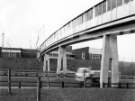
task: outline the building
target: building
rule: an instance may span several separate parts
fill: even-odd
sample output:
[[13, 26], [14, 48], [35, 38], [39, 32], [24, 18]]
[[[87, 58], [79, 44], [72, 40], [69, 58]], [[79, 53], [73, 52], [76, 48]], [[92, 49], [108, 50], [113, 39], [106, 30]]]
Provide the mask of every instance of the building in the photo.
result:
[[101, 54], [102, 50], [101, 49], [89, 48], [89, 59], [91, 63], [91, 67], [92, 66], [94, 70], [99, 70], [100, 69], [102, 54], [101, 56], [102, 52]]
[[84, 47], [86, 48], [81, 48], [72, 50], [72, 52], [75, 56], [75, 58], [81, 60], [81, 59], [84, 60], [88, 60], [89, 58], [89, 47]]
[[[79, 49], [72, 50], [72, 49], [71, 45], [69, 50], [69, 48], [66, 49], [67, 63], [67, 70], [75, 71], [80, 67], [91, 67], [96, 70], [100, 68], [101, 56], [101, 50], [99, 49], [95, 49], [87, 47], [83, 48], [79, 48]], [[55, 72], [57, 68], [58, 52], [59, 51], [53, 51], [47, 54], [46, 55], [46, 65], [44, 70], [49, 71], [53, 71]]]
[[19, 48], [2, 48], [1, 46], [0, 51], [0, 57], [21, 57], [21, 49]]
[[102, 50], [101, 49], [97, 49], [88, 47], [83, 47], [85, 48], [81, 48], [73, 50], [72, 51], [75, 56], [75, 60], [76, 59], [79, 61], [83, 60], [81, 61], [83, 61], [82, 64], [87, 67], [91, 66], [92, 68], [98, 70], [96, 69], [100, 69], [101, 59], [101, 54]]
[[1, 47], [0, 48], [0, 57], [8, 57], [21, 58], [36, 58], [37, 56], [37, 50], [35, 49], [29, 49], [15, 48], [7, 48], [3, 47], [5, 48]]
[[38, 61], [37, 56], [37, 50], [35, 49], [28, 49], [16, 48], [12, 48], [0, 47], [0, 70], [6, 70], [10, 68], [12, 69], [10, 70], [21, 71], [42, 71], [42, 62]]

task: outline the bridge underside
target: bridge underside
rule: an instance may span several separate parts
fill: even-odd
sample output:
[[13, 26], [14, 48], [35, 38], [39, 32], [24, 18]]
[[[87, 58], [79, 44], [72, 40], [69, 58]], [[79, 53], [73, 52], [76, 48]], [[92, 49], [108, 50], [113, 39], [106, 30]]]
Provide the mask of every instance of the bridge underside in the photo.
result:
[[[99, 38], [103, 38], [103, 47], [101, 64], [100, 81], [100, 87], [102, 88], [104, 83], [108, 83], [108, 71], [110, 67], [111, 69], [111, 76], [112, 74], [111, 83], [114, 84], [119, 83], [118, 58], [117, 40], [117, 35], [130, 34], [135, 33], [135, 16], [132, 16], [130, 17], [116, 21], [92, 28], [85, 30], [82, 31], [74, 34], [73, 35], [63, 39], [51, 45], [43, 51], [42, 50], [41, 55], [42, 56], [44, 55], [44, 68], [45, 68], [46, 68], [46, 64], [50, 62], [46, 62], [46, 54], [50, 52], [53, 50], [58, 50], [58, 58], [57, 73], [60, 73], [61, 71], [64, 73], [66, 73], [67, 69], [67, 59], [65, 49], [66, 46], [80, 42], [97, 39]], [[112, 86], [114, 86], [113, 84]]]
[[96, 39], [101, 38], [105, 35], [117, 35], [130, 34], [135, 33], [135, 15], [133, 15], [133, 16], [118, 20], [119, 21], [115, 21], [108, 23], [98, 26], [97, 26], [93, 28], [87, 29], [74, 34], [71, 36], [65, 38], [53, 44], [52, 44], [40, 53], [40, 56], [44, 55], [44, 54], [52, 51], [58, 49], [59, 46], [66, 46], [74, 44], [81, 42], [92, 40]]
[[[110, 67], [112, 71], [111, 75], [112, 73], [111, 83], [114, 84], [119, 82], [119, 78], [118, 63], [118, 58], [117, 41], [117, 35], [119, 35], [135, 33], [135, 22], [133, 18], [132, 21], [128, 22], [124, 21], [124, 23], [120, 23], [116, 25], [109, 27], [107, 25], [99, 26], [99, 30], [97, 26], [96, 30], [90, 29], [86, 30], [82, 32], [80, 32], [72, 37], [57, 43], [58, 44], [53, 45], [47, 49], [46, 49], [44, 54], [48, 54], [47, 53], [53, 50], [58, 49], [58, 58], [57, 69], [57, 73], [61, 73], [59, 72], [63, 71], [61, 72], [66, 73], [67, 69], [67, 59], [66, 54], [65, 47], [72, 44], [89, 40], [97, 39], [98, 38], [102, 38], [103, 36], [103, 47], [102, 56], [101, 65], [100, 82], [100, 86], [102, 89], [104, 83], [108, 83], [108, 71]], [[49, 66], [49, 60], [46, 55], [44, 55], [44, 71], [45, 71], [47, 67], [50, 71]], [[102, 26], [102, 30], [101, 28]], [[114, 86], [113, 84], [112, 86]]]

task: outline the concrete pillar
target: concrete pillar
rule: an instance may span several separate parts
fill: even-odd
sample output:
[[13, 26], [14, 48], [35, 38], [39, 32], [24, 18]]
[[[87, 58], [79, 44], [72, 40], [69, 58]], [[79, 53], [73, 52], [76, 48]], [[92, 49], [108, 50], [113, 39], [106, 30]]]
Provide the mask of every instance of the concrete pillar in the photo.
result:
[[43, 72], [50, 71], [50, 60], [49, 55], [45, 54], [44, 57], [43, 68]]
[[66, 51], [65, 47], [59, 47], [58, 51], [58, 55], [57, 66], [57, 73], [59, 74], [61, 71], [65, 73], [67, 69], [67, 62]]
[[[111, 65], [112, 63], [111, 67], [112, 75], [111, 83], [119, 83], [119, 67], [118, 58], [118, 54], [117, 41], [117, 36], [115, 36], [113, 35], [110, 40], [111, 45], [110, 43], [111, 49], [112, 62]], [[118, 86], [116, 85], [112, 85], [112, 87], [114, 86]]]
[[108, 83], [108, 75], [109, 63], [110, 53], [110, 49], [109, 44], [110, 46], [109, 41], [109, 37], [108, 36], [104, 36], [103, 39], [103, 48], [102, 53], [101, 66], [100, 79], [100, 88], [103, 88], [103, 83]]
[[104, 35], [103, 40], [103, 49], [102, 54], [101, 65], [100, 80], [100, 88], [103, 88], [103, 83], [108, 83], [108, 77], [109, 65], [112, 71], [112, 83], [117, 83], [119, 82], [119, 78], [118, 63], [118, 58], [117, 43], [117, 36], [113, 35]]
[[63, 56], [62, 52], [62, 48], [60, 46], [58, 49], [58, 54], [57, 67], [57, 73], [59, 74], [61, 72], [62, 64], [61, 65], [62, 61], [62, 54]]
[[46, 53], [44, 56], [43, 67], [43, 72], [47, 71], [46, 70], [46, 64], [47, 66], [46, 61]]
[[64, 48], [63, 59], [63, 73], [66, 73], [67, 69], [67, 57], [66, 50]]
[[48, 66], [47, 70], [49, 73], [50, 69], [50, 58], [48, 54], [47, 56], [47, 68]]

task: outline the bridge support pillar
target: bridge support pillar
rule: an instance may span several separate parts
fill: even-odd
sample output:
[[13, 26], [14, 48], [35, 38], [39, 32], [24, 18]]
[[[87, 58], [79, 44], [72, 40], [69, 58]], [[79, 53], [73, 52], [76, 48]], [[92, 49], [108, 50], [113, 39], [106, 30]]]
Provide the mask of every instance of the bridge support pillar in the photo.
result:
[[44, 55], [43, 66], [43, 72], [47, 71], [46, 70], [46, 55]]
[[50, 60], [49, 55], [45, 54], [44, 57], [43, 68], [43, 72], [51, 71], [50, 70]]
[[61, 71], [64, 73], [66, 73], [67, 69], [67, 62], [66, 49], [65, 47], [59, 47], [58, 52], [58, 56], [57, 67], [57, 71], [58, 75]]
[[111, 69], [111, 77], [112, 75], [111, 83], [114, 84], [118, 83], [119, 81], [119, 77], [118, 62], [118, 57], [117, 42], [117, 36], [115, 35], [104, 35], [103, 40], [103, 47], [102, 56], [101, 65], [100, 80], [100, 88], [103, 88], [104, 86], [104, 84], [108, 84], [108, 76], [109, 78], [108, 73], [110, 67]]
[[63, 72], [66, 73], [67, 71], [67, 59], [66, 50], [64, 48], [63, 60]]
[[50, 58], [48, 54], [47, 58], [48, 56], [47, 63], [47, 71], [50, 72]]

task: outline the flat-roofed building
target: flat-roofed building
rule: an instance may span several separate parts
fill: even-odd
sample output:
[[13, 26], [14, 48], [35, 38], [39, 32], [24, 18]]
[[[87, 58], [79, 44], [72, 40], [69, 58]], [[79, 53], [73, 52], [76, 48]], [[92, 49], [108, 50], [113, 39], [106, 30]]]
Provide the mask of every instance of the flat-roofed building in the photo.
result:
[[37, 50], [35, 49], [30, 49], [16, 48], [0, 47], [0, 70], [6, 70], [10, 68], [12, 69], [10, 70], [21, 71], [42, 71], [42, 62], [38, 61], [37, 56]]
[[10, 57], [23, 58], [36, 58], [37, 56], [37, 50], [35, 49], [27, 49], [17, 48], [13, 48], [3, 47], [5, 48], [1, 47], [0, 48], [0, 57]]

